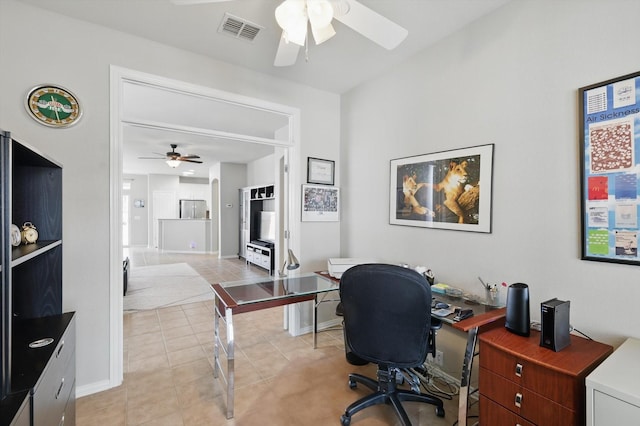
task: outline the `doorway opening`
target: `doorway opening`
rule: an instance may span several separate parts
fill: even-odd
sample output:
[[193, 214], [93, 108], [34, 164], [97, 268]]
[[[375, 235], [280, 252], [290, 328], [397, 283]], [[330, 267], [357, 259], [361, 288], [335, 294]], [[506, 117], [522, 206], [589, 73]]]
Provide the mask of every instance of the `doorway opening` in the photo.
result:
[[[299, 221], [292, 220], [299, 195], [292, 184], [299, 181], [297, 162], [299, 146], [300, 113], [298, 109], [261, 100], [113, 66], [111, 70], [111, 203], [110, 218], [112, 230], [110, 240], [110, 325], [110, 386], [115, 386], [123, 381], [123, 324], [122, 267], [124, 239], [122, 221], [123, 208], [122, 203], [123, 160], [127, 138], [136, 132], [168, 132], [174, 137], [193, 138], [199, 140], [207, 139], [224, 145], [246, 143], [270, 146], [276, 154], [275, 161], [277, 171], [274, 175], [282, 207], [279, 213], [279, 241], [283, 241], [277, 249], [275, 257], [278, 264], [289, 249], [299, 252]], [[224, 181], [216, 171], [214, 166], [207, 171], [212, 193], [217, 195], [218, 209], [213, 209], [213, 214], [218, 214], [215, 234], [220, 245], [229, 231], [223, 224], [222, 212], [228, 213], [234, 207], [234, 203], [226, 203]], [[187, 98], [200, 109], [198, 113], [178, 109], [179, 113], [167, 107], [171, 102], [152, 102], [148, 97], [135, 99], [129, 96], [137, 91], [148, 92], [153, 90], [178, 102]], [[281, 124], [285, 122], [269, 134], [264, 134], [264, 128], [243, 131], [243, 123], [262, 123]], [[137, 109], [137, 102], [146, 103], [146, 108]], [[131, 113], [144, 110], [147, 115]], [[201, 114], [203, 108], [208, 108], [208, 114]], [[239, 228], [233, 231], [237, 241]]]

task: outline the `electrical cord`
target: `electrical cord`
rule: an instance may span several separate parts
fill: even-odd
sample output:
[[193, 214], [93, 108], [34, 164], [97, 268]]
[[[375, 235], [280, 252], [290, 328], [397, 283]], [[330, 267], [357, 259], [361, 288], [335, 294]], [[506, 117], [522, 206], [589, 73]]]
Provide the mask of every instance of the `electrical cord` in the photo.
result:
[[572, 327], [573, 328], [569, 331], [573, 331], [577, 333], [578, 333], [584, 337], [589, 340], [593, 340], [592, 338], [584, 333], [577, 329]]
[[450, 400], [459, 393], [459, 386], [457, 383], [453, 382], [438, 369], [426, 363], [421, 367], [412, 369], [417, 376], [422, 386], [426, 392], [441, 398]]
[[[575, 332], [579, 334], [585, 338], [589, 340], [593, 340], [592, 338], [579, 330], [570, 325], [569, 328], [569, 332]], [[539, 331], [541, 331], [541, 323], [536, 321], [532, 321], [530, 324], [531, 329]]]

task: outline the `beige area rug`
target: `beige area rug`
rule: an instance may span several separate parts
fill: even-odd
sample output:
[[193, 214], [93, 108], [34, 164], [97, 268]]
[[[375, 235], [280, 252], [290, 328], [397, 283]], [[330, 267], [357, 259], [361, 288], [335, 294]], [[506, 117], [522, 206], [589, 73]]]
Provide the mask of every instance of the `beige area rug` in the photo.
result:
[[213, 299], [213, 293], [208, 282], [186, 263], [147, 266], [131, 268], [129, 272], [127, 293], [123, 300], [123, 311], [151, 310], [164, 307], [191, 303]]

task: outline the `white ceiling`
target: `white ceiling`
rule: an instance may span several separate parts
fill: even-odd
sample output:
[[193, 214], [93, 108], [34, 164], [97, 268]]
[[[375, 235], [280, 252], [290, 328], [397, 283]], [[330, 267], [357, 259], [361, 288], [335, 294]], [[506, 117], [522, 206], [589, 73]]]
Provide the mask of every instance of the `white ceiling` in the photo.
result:
[[[166, 89], [153, 85], [126, 81], [123, 85], [123, 108], [121, 112], [123, 125], [123, 172], [127, 174], [162, 174], [183, 175], [187, 171], [192, 171], [191, 177], [208, 177], [210, 167], [217, 162], [236, 163], [247, 163], [274, 153], [274, 141], [280, 130], [289, 126], [289, 116], [256, 108], [249, 108], [217, 99], [203, 93], [197, 94], [172, 88]], [[177, 169], [171, 169], [166, 163], [166, 153], [172, 151], [170, 144], [178, 145], [175, 151], [183, 155], [198, 155], [202, 164], [183, 162]], [[158, 159], [140, 159], [140, 157], [155, 157]]]
[[[237, 0], [215, 3], [178, 6], [167, 0], [20, 0], [24, 3], [206, 56], [280, 78], [336, 93], [342, 93], [398, 65], [406, 59], [482, 16], [503, 5], [511, 0], [359, 0], [362, 4], [390, 19], [408, 30], [408, 37], [394, 50], [386, 50], [334, 19], [336, 36], [318, 46], [310, 42], [307, 61], [302, 48], [295, 66], [274, 68], [273, 63], [281, 33], [274, 17], [274, 10], [281, 0]], [[153, 156], [153, 152], [162, 153], [170, 151], [169, 143], [177, 143], [179, 153], [201, 155], [209, 164], [200, 167], [207, 170], [212, 161], [246, 162], [254, 159], [239, 154], [251, 152], [262, 154], [261, 149], [248, 149], [244, 143], [225, 141], [203, 135], [191, 135], [164, 130], [125, 125], [124, 159], [124, 172], [144, 173], [152, 163], [158, 165], [158, 170], [169, 169], [161, 160], [134, 160], [139, 156]], [[252, 42], [234, 38], [217, 30], [226, 12], [237, 17], [248, 20], [264, 28]], [[271, 131], [277, 125], [266, 120], [263, 128], [246, 128], [247, 123], [262, 123], [262, 120], [244, 120], [235, 121], [234, 133], [256, 134]], [[197, 101], [183, 97], [181, 107], [189, 112], [195, 110]], [[142, 106], [141, 102], [132, 101], [129, 112], [136, 117], [135, 106]], [[160, 124], [164, 119], [160, 115], [146, 119]], [[205, 128], [215, 128], [214, 123], [207, 122]], [[149, 103], [147, 99], [143, 107], [148, 111]], [[195, 176], [208, 176], [199, 172]]]

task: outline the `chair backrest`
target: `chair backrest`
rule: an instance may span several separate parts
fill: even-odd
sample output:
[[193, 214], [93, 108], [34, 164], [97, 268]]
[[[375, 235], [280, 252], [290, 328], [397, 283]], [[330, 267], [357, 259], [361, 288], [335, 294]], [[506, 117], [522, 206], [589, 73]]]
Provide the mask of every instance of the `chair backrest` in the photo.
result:
[[431, 289], [425, 278], [415, 271], [395, 265], [379, 264], [365, 264], [355, 266], [349, 269], [342, 275], [340, 283], [340, 295], [344, 310], [344, 323], [346, 339], [353, 353], [366, 361], [405, 368], [418, 366], [424, 362], [429, 350], [429, 339], [431, 315]]

